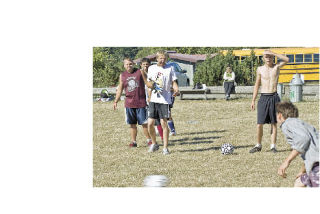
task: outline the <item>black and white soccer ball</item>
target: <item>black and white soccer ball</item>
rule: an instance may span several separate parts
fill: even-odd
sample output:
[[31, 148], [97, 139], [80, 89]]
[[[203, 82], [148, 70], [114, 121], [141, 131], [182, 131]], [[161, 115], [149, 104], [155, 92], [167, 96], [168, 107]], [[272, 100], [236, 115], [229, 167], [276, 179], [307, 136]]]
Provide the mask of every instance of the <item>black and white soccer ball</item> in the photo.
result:
[[234, 149], [233, 145], [229, 143], [226, 143], [222, 145], [221, 148], [221, 154], [225, 155], [232, 154], [234, 150]]

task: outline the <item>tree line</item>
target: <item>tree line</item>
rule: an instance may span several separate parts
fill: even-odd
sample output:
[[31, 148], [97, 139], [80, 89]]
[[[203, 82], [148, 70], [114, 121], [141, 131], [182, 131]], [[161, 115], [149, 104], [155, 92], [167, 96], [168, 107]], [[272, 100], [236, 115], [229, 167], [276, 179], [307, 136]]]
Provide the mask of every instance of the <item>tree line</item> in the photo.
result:
[[[177, 53], [188, 54], [207, 54], [207, 57], [205, 61], [197, 63], [196, 67], [196, 71], [194, 75], [194, 83], [198, 82], [210, 86], [222, 85], [223, 79], [223, 74], [225, 71], [227, 66], [230, 66], [235, 73], [236, 77], [236, 81], [238, 85], [253, 85], [255, 80], [255, 72], [258, 66], [262, 63], [255, 55], [252, 49], [251, 55], [247, 57], [241, 62], [232, 55], [232, 50], [246, 48], [244, 47], [238, 47], [234, 48], [228, 47], [93, 47], [93, 87], [97, 88], [104, 87], [111, 87], [117, 85], [119, 76], [124, 69], [123, 66], [123, 59], [129, 57], [133, 59], [142, 58], [155, 53], [159, 50], [176, 51]], [[220, 51], [223, 50], [228, 50], [227, 54], [223, 55]], [[218, 54], [215, 56], [210, 58], [211, 54]]]

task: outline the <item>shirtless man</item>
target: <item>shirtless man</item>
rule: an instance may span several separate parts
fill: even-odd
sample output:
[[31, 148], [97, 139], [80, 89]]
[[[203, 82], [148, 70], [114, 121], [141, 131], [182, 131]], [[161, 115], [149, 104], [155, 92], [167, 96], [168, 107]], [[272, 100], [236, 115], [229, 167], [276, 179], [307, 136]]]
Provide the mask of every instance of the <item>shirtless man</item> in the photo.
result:
[[[251, 106], [251, 110], [255, 110], [255, 102], [258, 92], [260, 86], [261, 84], [261, 96], [258, 102], [257, 117], [257, 143], [249, 152], [251, 153], [260, 152], [262, 147], [263, 125], [267, 123], [271, 125], [271, 144], [270, 148], [273, 153], [277, 152], [275, 145], [277, 136], [277, 124], [275, 106], [276, 103], [280, 102], [280, 99], [277, 93], [277, 87], [280, 70], [280, 68], [289, 62], [289, 58], [284, 55], [274, 53], [269, 50], [265, 50], [263, 54], [264, 65], [259, 67], [258, 68], [256, 74], [256, 82], [254, 88], [253, 96]], [[274, 64], [273, 59], [275, 55], [281, 62], [277, 64]]]

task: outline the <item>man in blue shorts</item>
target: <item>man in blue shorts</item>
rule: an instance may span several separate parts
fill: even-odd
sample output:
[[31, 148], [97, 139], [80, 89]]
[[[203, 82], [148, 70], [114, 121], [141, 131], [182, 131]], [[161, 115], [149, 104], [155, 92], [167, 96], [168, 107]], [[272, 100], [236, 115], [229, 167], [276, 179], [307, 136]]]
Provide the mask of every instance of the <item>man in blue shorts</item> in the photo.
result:
[[151, 139], [148, 131], [147, 122], [147, 118], [145, 86], [142, 73], [144, 71], [134, 69], [132, 59], [126, 58], [124, 61], [124, 67], [126, 70], [120, 75], [119, 80], [119, 85], [113, 107], [115, 111], [117, 107], [117, 103], [119, 102], [123, 89], [125, 89], [126, 98], [125, 99], [126, 123], [130, 125], [131, 143], [128, 145], [131, 147], [137, 147], [136, 139], [137, 135], [137, 123], [143, 127], [143, 131], [147, 139], [147, 145], [151, 145]]

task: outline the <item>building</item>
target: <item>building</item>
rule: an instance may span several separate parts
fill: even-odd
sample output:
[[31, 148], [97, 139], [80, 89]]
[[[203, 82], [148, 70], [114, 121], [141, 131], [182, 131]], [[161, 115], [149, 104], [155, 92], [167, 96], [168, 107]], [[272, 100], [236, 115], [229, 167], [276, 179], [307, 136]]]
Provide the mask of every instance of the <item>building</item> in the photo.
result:
[[[181, 68], [181, 69], [186, 71], [186, 75], [187, 75], [190, 81], [190, 85], [192, 86], [196, 83], [193, 82], [194, 73], [196, 72], [196, 64], [205, 60], [207, 56], [206, 54], [199, 54], [193, 55], [177, 53], [173, 51], [168, 51], [169, 56], [169, 60], [177, 63]], [[148, 58], [152, 61], [156, 61], [156, 54], [154, 54], [152, 55], [147, 56], [144, 58]], [[133, 61], [137, 64], [139, 64], [141, 60], [141, 59], [142, 58], [140, 58]], [[217, 55], [215, 54], [210, 55], [213, 57]]]

